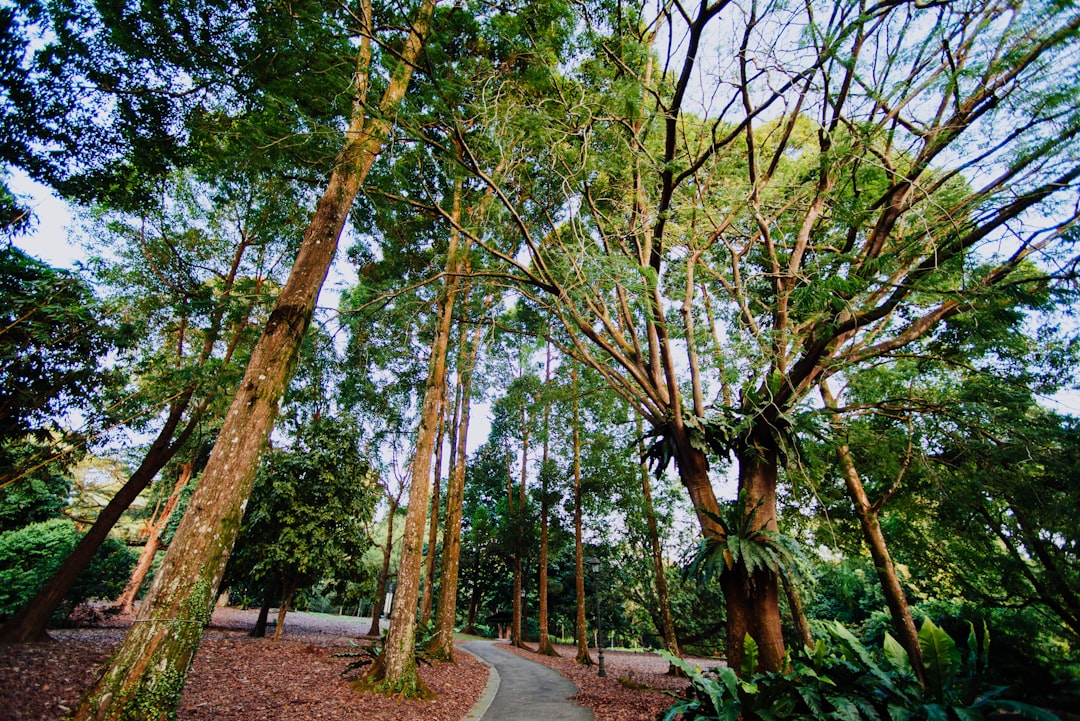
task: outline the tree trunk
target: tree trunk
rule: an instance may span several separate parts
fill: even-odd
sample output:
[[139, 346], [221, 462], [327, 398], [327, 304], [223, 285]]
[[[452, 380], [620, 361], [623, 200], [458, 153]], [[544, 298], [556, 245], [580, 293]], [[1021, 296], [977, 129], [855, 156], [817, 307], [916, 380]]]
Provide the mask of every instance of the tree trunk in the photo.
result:
[[398, 506], [398, 501], [396, 497], [390, 496], [389, 501], [390, 505], [387, 520], [387, 535], [383, 550], [383, 558], [372, 608], [372, 622], [367, 635], [376, 637], [381, 636], [381, 627], [380, 620], [385, 610], [385, 600], [389, 579], [389, 571], [392, 554], [394, 520]]
[[[652, 501], [648, 467], [642, 463], [641, 470], [643, 501], [650, 546], [659, 611], [660, 627], [666, 650], [676, 656], [682, 656], [675, 630], [670, 604], [669, 592], [665, 572], [657, 522]], [[643, 438], [644, 434], [640, 419], [638, 419], [638, 437]], [[674, 674], [678, 669], [671, 664], [668, 674]]]
[[[515, 552], [512, 616], [511, 644], [520, 648], [527, 648], [524, 642], [522, 629], [523, 623], [524, 570], [522, 545], [519, 541]], [[523, 525], [525, 521], [526, 499], [526, 485], [528, 465], [529, 436], [526, 411], [523, 402], [521, 410], [522, 454], [520, 471], [519, 504], [518, 522]], [[524, 533], [524, 527], [518, 529], [520, 534]]]
[[255, 625], [248, 635], [254, 638], [264, 638], [266, 634], [266, 630], [268, 623], [269, 612], [271, 607], [271, 596], [269, 591], [264, 591], [263, 598]]
[[[434, 0], [424, 0], [380, 103], [378, 113], [366, 119], [363, 92], [367, 79], [363, 77], [371, 51], [369, 36], [362, 41], [357, 77], [358, 91], [346, 139], [284, 287], [251, 356], [244, 378], [227, 414], [203, 474], [159, 572], [137, 618], [103, 672], [75, 710], [73, 721], [99, 721], [153, 715], [168, 716], [175, 712], [189, 670], [210, 615], [230, 551], [238, 533], [259, 460], [273, 426], [281, 398], [294, 369], [296, 358], [336, 249], [350, 206], [388, 134], [393, 112], [403, 96], [433, 12]], [[371, 29], [369, 3], [365, 17]]]
[[466, 634], [475, 634], [476, 631], [475, 626], [476, 615], [479, 609], [480, 595], [480, 587], [479, 583], [475, 583], [472, 587], [470, 595], [470, 599], [466, 615], [466, 622], [462, 632]]
[[789, 608], [797, 635], [805, 647], [810, 648], [814, 647], [813, 637], [797, 586], [787, 575], [781, 574], [781, 581], [783, 590], [788, 601]]
[[[550, 402], [545, 401], [544, 410], [544, 435], [541, 468], [541, 531], [538, 588], [538, 644], [537, 653], [550, 656], [558, 656], [549, 638], [548, 620], [548, 597], [547, 593], [548, 577], [548, 530], [549, 503], [548, 498], [548, 459], [550, 428]], [[551, 383], [551, 345], [548, 341], [546, 348], [545, 371], [545, 388]]]
[[547, 485], [546, 480], [542, 485], [541, 514], [541, 531], [538, 589], [539, 602], [538, 607], [538, 644], [537, 653], [552, 656], [558, 656], [549, 638], [547, 593], [548, 575], [547, 571], [548, 559], [548, 514]]
[[589, 653], [586, 617], [586, 602], [584, 582], [584, 559], [582, 517], [580, 425], [578, 389], [578, 368], [575, 362], [571, 364], [572, 381], [572, 398], [574, 501], [575, 563], [575, 590], [576, 594], [575, 613], [575, 638], [577, 650], [575, 661], [580, 664], [592, 666], [593, 662]]
[[152, 520], [146, 541], [131, 577], [114, 605], [126, 613], [134, 613], [135, 609], [134, 605], [135, 599], [152, 565], [157, 552], [161, 548], [160, 535], [169, 521], [178, 501], [180, 493], [190, 480], [193, 468], [192, 463], [186, 463], [181, 466], [181, 472], [175, 485], [160, 514]]
[[859, 519], [864, 538], [867, 544], [900, 642], [908, 653], [914, 671], [921, 684], [925, 685], [922, 654], [917, 630], [894, 564], [888, 551], [886, 541], [880, 525], [877, 509], [871, 505], [859, 477], [848, 447], [845, 443], [837, 448], [837, 453], [845, 479], [845, 483]]
[[[841, 443], [836, 450], [838, 460], [849, 496], [859, 519], [864, 538], [869, 548], [875, 568], [899, 641], [908, 653], [913, 670], [921, 685], [926, 683], [923, 665], [922, 649], [915, 624], [889, 552], [879, 521], [879, 507], [871, 503], [859, 476], [854, 460], [846, 443]], [[835, 410], [838, 403], [825, 382], [818, 387], [827, 408]], [[842, 431], [839, 418], [834, 418], [834, 430]]]
[[431, 620], [434, 590], [436, 551], [438, 536], [439, 514], [440, 503], [442, 458], [446, 422], [444, 413], [440, 409], [437, 437], [435, 443], [435, 466], [429, 517], [427, 548], [425, 556], [425, 567], [423, 587], [420, 609], [420, 624], [426, 624]]
[[513, 578], [512, 619], [510, 637], [511, 644], [519, 648], [526, 648], [522, 634], [523, 609], [522, 598], [524, 592], [523, 581], [523, 564], [520, 551], [515, 554], [513, 570]]
[[[438, 303], [435, 333], [432, 341], [428, 377], [425, 384], [417, 442], [412, 465], [412, 480], [403, 536], [398, 582], [391, 613], [391, 622], [382, 658], [363, 680], [363, 684], [373, 684], [378, 690], [405, 698], [428, 697], [432, 694], [423, 684], [417, 672], [415, 653], [415, 637], [422, 553], [434, 442], [445, 390], [447, 351], [458, 279], [455, 271], [447, 275]], [[447, 267], [456, 271], [458, 264], [459, 232], [451, 230]], [[459, 216], [459, 194], [455, 193], [453, 211], [455, 222]]]
[[[779, 574], [777, 569], [760, 569], [749, 575], [743, 563], [734, 567], [720, 576], [728, 618], [728, 663], [737, 673], [742, 673], [745, 635], [749, 634], [758, 645], [758, 671], [778, 671], [783, 667], [785, 654], [779, 603]], [[776, 531], [776, 489], [779, 454], [771, 431], [767, 429], [753, 434], [752, 442], [736, 451], [739, 467], [739, 489], [745, 500], [748, 527], [754, 530]]]
[[472, 380], [478, 354], [482, 326], [477, 324], [470, 347], [464, 349], [459, 364], [460, 417], [453, 430], [455, 440], [454, 465], [450, 475], [447, 493], [443, 556], [440, 572], [440, 593], [438, 601], [435, 636], [429, 650], [434, 657], [453, 661], [453, 640], [460, 562], [461, 538], [461, 525], [466, 467], [468, 430], [470, 418]]
[[296, 590], [296, 582], [295, 578], [291, 578], [283, 582], [281, 596], [275, 629], [272, 640], [279, 641], [282, 637], [286, 617]]
[[197, 417], [192, 417], [175, 441], [171, 442], [191, 398], [190, 392], [173, 403], [167, 420], [138, 468], [102, 510], [95, 521], [70, 554], [37, 594], [8, 620], [0, 631], [0, 641], [23, 643], [47, 640], [46, 625], [80, 575], [87, 567], [103, 541], [124, 512], [188, 439], [197, 425]]
[[[749, 575], [744, 565], [738, 564], [722, 573], [720, 579], [727, 617], [727, 660], [730, 667], [742, 675], [746, 634], [755, 640], [758, 648], [758, 671], [776, 671], [783, 667], [785, 652], [780, 613], [778, 572], [774, 569], [763, 569]], [[756, 430], [744, 445], [735, 450], [739, 466], [739, 490], [744, 499], [749, 526], [757, 530], [776, 530], [776, 489], [779, 453], [770, 428]], [[719, 516], [719, 506], [708, 477], [708, 462], [705, 453], [691, 445], [688, 429], [674, 422], [670, 428], [680, 478], [687, 489], [697, 514], [703, 537], [722, 536], [722, 526], [709, 514]]]

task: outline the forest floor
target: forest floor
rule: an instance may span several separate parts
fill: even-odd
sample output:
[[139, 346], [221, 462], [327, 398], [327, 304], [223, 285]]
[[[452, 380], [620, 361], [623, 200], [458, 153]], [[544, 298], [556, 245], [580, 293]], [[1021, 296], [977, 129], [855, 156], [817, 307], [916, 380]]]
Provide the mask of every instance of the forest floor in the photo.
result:
[[[246, 633], [254, 624], [256, 612], [219, 607], [204, 636], [180, 704], [178, 721], [305, 721], [367, 719], [374, 721], [460, 721], [478, 700], [488, 680], [487, 667], [467, 653], [457, 652], [455, 664], [420, 665], [420, 676], [436, 696], [433, 701], [407, 701], [353, 690], [343, 672], [351, 659], [334, 656], [356, 650], [352, 641], [363, 642], [371, 620], [290, 612], [281, 641], [249, 638]], [[62, 719], [94, 680], [96, 673], [120, 641], [132, 618], [123, 616], [97, 617], [92, 615], [76, 628], [51, 631], [53, 643], [17, 645], [0, 644], [0, 721], [52, 721]], [[594, 710], [598, 721], [648, 721], [673, 701], [660, 689], [681, 689], [686, 682], [666, 676], [667, 663], [651, 653], [606, 652], [607, 679], [597, 678], [596, 668], [575, 664], [573, 647], [557, 647], [561, 658], [546, 658], [527, 651], [522, 655], [555, 668], [582, 690], [573, 700]]]

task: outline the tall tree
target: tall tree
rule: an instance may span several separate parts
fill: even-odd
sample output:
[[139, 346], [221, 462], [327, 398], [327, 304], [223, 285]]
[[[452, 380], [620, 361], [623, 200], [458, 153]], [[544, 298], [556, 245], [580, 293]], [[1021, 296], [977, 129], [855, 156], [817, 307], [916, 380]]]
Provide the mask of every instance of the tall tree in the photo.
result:
[[[91, 264], [100, 285], [109, 295], [118, 315], [126, 319], [143, 341], [129, 349], [126, 360], [142, 369], [119, 409], [135, 429], [155, 435], [132, 474], [99, 513], [92, 526], [37, 595], [6, 624], [0, 636], [12, 641], [33, 641], [43, 637], [47, 620], [123, 513], [204, 424], [206, 415], [224, 411], [214, 401], [239, 381], [239, 366], [233, 359], [248, 352], [254, 339], [251, 324], [265, 316], [268, 292], [275, 287], [272, 277], [275, 232], [266, 221], [290, 228], [290, 214], [267, 211], [264, 203], [281, 200], [282, 189], [271, 184], [245, 185], [242, 181], [216, 190], [216, 203], [205, 209], [206, 189], [192, 178], [180, 178], [169, 184], [158, 207], [144, 207], [137, 218], [123, 213], [107, 214], [86, 232], [107, 238], [113, 258], [92, 257]], [[237, 234], [228, 232], [234, 222]]]
[[[415, 654], [415, 636], [424, 528], [430, 483], [431, 465], [437, 428], [440, 422], [446, 385], [447, 352], [462, 260], [468, 246], [459, 247], [459, 232], [453, 228], [446, 258], [447, 273], [436, 304], [436, 324], [428, 359], [428, 375], [425, 386], [411, 471], [412, 478], [402, 543], [401, 561], [391, 615], [391, 623], [381, 657], [364, 679], [365, 684], [372, 684], [382, 691], [408, 697], [422, 697], [430, 694], [417, 674]], [[457, 219], [461, 211], [460, 185], [455, 185], [452, 203], [451, 217]]]
[[277, 591], [279, 613], [273, 639], [280, 640], [286, 615], [297, 592], [331, 574], [346, 579], [357, 574], [364, 549], [362, 526], [373, 515], [378, 494], [371, 469], [361, 455], [359, 433], [349, 422], [323, 417], [303, 427], [292, 447], [272, 450], [265, 459], [246, 509], [239, 537], [226, 574], [231, 577], [247, 576], [269, 593]]
[[[547, 81], [493, 97], [482, 112], [485, 140], [498, 144], [495, 153], [457, 124], [463, 164], [496, 193], [520, 235], [520, 256], [476, 238], [475, 242], [501, 257], [522, 286], [574, 334], [564, 350], [596, 368], [657, 431], [653, 455], [664, 466], [673, 458], [705, 537], [719, 545], [740, 528], [752, 542], [767, 544], [777, 530], [777, 486], [793, 436], [791, 411], [805, 403], [822, 378], [891, 358], [945, 320], [985, 306], [1014, 283], [1030, 282], [1024, 261], [1041, 256], [1045, 273], [1070, 275], [1075, 262], [1063, 237], [1076, 220], [1075, 207], [1063, 205], [1080, 176], [1074, 152], [1080, 129], [1075, 83], [1062, 87], [1048, 68], [1076, 69], [1075, 43], [1080, 13], [1056, 3], [972, 0], [956, 4], [835, 2], [827, 8], [721, 2], [666, 6], [651, 16], [644, 6], [581, 3], [580, 40], [573, 55], [548, 64]], [[740, 669], [745, 636], [755, 639], [761, 669], [778, 670], [784, 660], [778, 568], [732, 564], [721, 576], [727, 612], [729, 660]], [[730, 452], [736, 457], [743, 518], [722, 523], [708, 462]], [[653, 40], [666, 24], [663, 53], [653, 53]], [[713, 36], [725, 50], [718, 58], [708, 52]]]
[[453, 435], [455, 446], [447, 493], [443, 556], [440, 572], [440, 595], [437, 610], [435, 632], [429, 651], [434, 657], [452, 659], [457, 605], [459, 572], [461, 560], [461, 529], [466, 478], [468, 434], [471, 414], [471, 401], [473, 390], [473, 378], [481, 345], [484, 324], [478, 321], [472, 330], [471, 341], [464, 338], [467, 328], [463, 328], [458, 364], [458, 401], [461, 411], [454, 411], [458, 421]]
[[432, 16], [434, 0], [424, 0], [408, 29], [380, 100], [369, 107], [367, 94], [376, 70], [372, 64], [374, 25], [371, 3], [362, 3], [358, 17], [361, 24], [353, 85], [353, 103], [345, 138], [287, 280], [254, 351], [198, 487], [135, 623], [102, 675], [73, 713], [75, 719], [110, 719], [153, 707], [156, 713], [175, 708], [212, 606], [230, 549], [238, 533], [243, 505], [250, 493], [258, 458], [265, 446], [319, 292], [337, 248], [337, 244], [351, 204], [386, 139], [394, 112], [404, 96]]

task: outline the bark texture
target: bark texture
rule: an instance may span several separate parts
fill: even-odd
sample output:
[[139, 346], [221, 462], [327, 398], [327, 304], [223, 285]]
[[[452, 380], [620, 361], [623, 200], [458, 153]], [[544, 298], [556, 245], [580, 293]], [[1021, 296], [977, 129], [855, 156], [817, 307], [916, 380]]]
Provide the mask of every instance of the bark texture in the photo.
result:
[[157, 551], [161, 549], [161, 533], [167, 525], [178, 502], [180, 493], [191, 479], [193, 468], [192, 463], [184, 463], [177, 481], [161, 512], [150, 523], [145, 544], [130, 578], [119, 598], [116, 601], [115, 606], [125, 613], [135, 614], [135, 599], [151, 567]]
[[[425, 385], [417, 440], [412, 467], [412, 479], [403, 535], [398, 581], [391, 612], [391, 621], [382, 658], [362, 681], [384, 692], [399, 695], [404, 698], [427, 697], [432, 694], [423, 684], [418, 674], [415, 656], [415, 637], [424, 536], [434, 445], [443, 403], [446, 380], [447, 351], [458, 281], [456, 273], [449, 273], [438, 301], [435, 333], [432, 341], [428, 375]], [[459, 234], [453, 230], [448, 251], [448, 266], [456, 268]], [[458, 211], [455, 195], [455, 218]]]
[[276, 419], [278, 404], [289, 381], [319, 293], [333, 259], [349, 209], [388, 134], [394, 111], [404, 94], [433, 11], [434, 0], [425, 0], [375, 115], [367, 118], [363, 97], [370, 55], [370, 37], [363, 40], [357, 77], [358, 93], [344, 144], [279, 298], [255, 347], [239, 389], [229, 409], [198, 486], [137, 619], [102, 674], [71, 716], [76, 721], [169, 716], [176, 708], [205, 626], [209, 621], [218, 588], [251, 491], [259, 459]]
[[466, 467], [468, 430], [470, 416], [472, 380], [478, 354], [482, 326], [477, 323], [472, 341], [459, 359], [460, 379], [460, 410], [454, 434], [456, 439], [454, 456], [455, 462], [450, 475], [447, 491], [443, 557], [440, 572], [441, 589], [437, 605], [435, 637], [429, 650], [434, 657], [453, 660], [453, 641], [460, 563], [461, 539], [461, 526]]

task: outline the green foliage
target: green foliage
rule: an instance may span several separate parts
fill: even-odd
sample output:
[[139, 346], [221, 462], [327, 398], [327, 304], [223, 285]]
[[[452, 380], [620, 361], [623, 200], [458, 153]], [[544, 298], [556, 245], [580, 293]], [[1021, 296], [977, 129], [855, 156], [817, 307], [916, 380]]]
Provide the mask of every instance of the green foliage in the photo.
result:
[[367, 543], [363, 524], [372, 518], [379, 493], [368, 463], [360, 454], [358, 431], [348, 422], [325, 418], [309, 424], [293, 448], [271, 451], [260, 470], [226, 574], [232, 584], [252, 586], [252, 595], [259, 596], [269, 586], [300, 590], [330, 575], [340, 582], [355, 579], [362, 575], [361, 560]]
[[[59, 515], [66, 505], [73, 486], [71, 478], [64, 473], [66, 463], [57, 461], [32, 471], [15, 481], [0, 487], [0, 533], [17, 529], [29, 524], [48, 520]], [[3, 455], [10, 461], [13, 468], [23, 468], [29, 465], [38, 465], [36, 460], [44, 453], [48, 453], [48, 447], [29, 438], [11, 442], [4, 448]]]
[[[36, 594], [77, 544], [82, 535], [73, 522], [65, 518], [57, 518], [33, 524], [0, 535], [0, 617], [6, 617], [18, 610]], [[134, 554], [117, 540], [109, 538], [104, 542], [87, 568], [80, 576], [53, 617], [55, 621], [66, 617], [76, 605], [90, 598], [113, 598], [121, 591], [130, 574], [136, 560]]]
[[938, 685], [924, 690], [917, 681], [906, 654], [892, 637], [888, 635], [880, 659], [838, 622], [821, 623], [822, 635], [813, 649], [800, 648], [790, 654], [783, 670], [749, 675], [742, 681], [731, 668], [719, 667], [704, 671], [666, 653], [661, 654], [685, 673], [691, 682], [690, 690], [661, 717], [662, 721], [710, 721], [753, 721], [834, 719], [838, 721], [974, 721], [1008, 715], [1047, 721], [1058, 719], [1054, 714], [1005, 696], [1008, 688], [988, 688], [981, 684], [988, 644], [985, 628], [981, 644], [971, 628], [966, 657], [962, 657], [953, 639], [927, 619], [919, 634], [925, 650], [932, 649], [926, 661], [926, 674], [937, 676]]
[[[343, 676], [348, 675], [376, 662], [383, 656], [388, 633], [384, 631], [381, 637], [367, 644], [359, 644], [351, 640], [349, 644], [358, 650], [332, 654], [334, 657], [352, 659], [341, 672]], [[430, 666], [437, 659], [429, 651], [432, 643], [436, 636], [436, 630], [433, 621], [417, 625], [414, 638], [414, 657], [416, 661]]]
[[[61, 430], [56, 419], [69, 408], [89, 409], [116, 375], [104, 367], [103, 359], [122, 337], [119, 331], [103, 322], [106, 314], [83, 279], [72, 273], [50, 267], [12, 246], [0, 246], [0, 482], [15, 477], [79, 443], [78, 436]], [[38, 443], [37, 453], [26, 454], [27, 447], [10, 447], [29, 435]]]
[[747, 509], [745, 492], [740, 492], [739, 498], [731, 508], [731, 515], [726, 519], [711, 513], [704, 512], [722, 528], [721, 534], [702, 539], [686, 565], [686, 574], [705, 580], [718, 576], [738, 566], [744, 566], [749, 576], [763, 570], [774, 571], [780, 570], [792, 574], [798, 574], [797, 560], [804, 559], [799, 544], [794, 538], [759, 527], [763, 522], [756, 519], [756, 509]]

